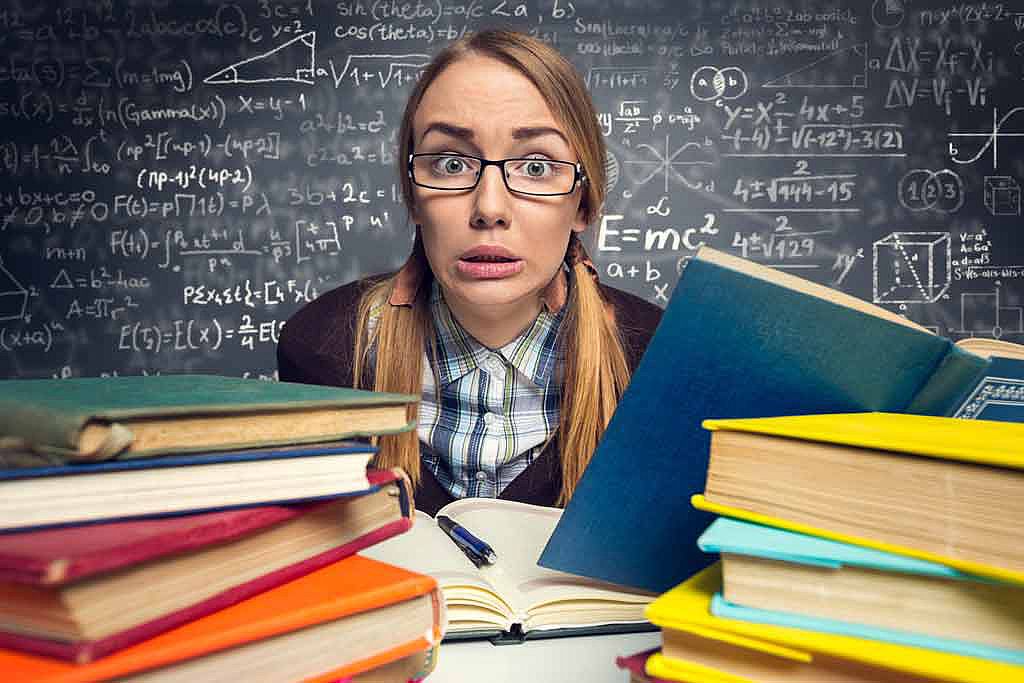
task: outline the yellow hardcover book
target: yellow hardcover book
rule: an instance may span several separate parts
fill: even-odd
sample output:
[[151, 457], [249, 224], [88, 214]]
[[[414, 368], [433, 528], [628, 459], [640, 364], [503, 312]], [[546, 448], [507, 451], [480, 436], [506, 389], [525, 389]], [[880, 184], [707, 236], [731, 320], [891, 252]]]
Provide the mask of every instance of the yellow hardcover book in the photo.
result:
[[981, 420], [969, 420], [896, 413], [871, 412], [788, 416], [764, 418], [730, 419], [709, 419], [702, 422], [703, 427], [712, 432], [721, 430], [738, 431], [881, 450], [1018, 469], [1024, 469], [1024, 424]]
[[[716, 617], [709, 612], [712, 595], [721, 591], [721, 563], [716, 563], [660, 597], [646, 609], [646, 616], [651, 622], [668, 631], [680, 631], [767, 653], [777, 648], [782, 652], [801, 654], [812, 661], [817, 655], [952, 683], [1003, 683], [1007, 681], [1024, 680], [1024, 666], [1015, 665], [931, 650], [877, 641]], [[671, 668], [660, 669], [650, 665], [647, 673], [678, 679], [681, 671], [672, 676]], [[728, 674], [717, 672], [723, 676], [712, 679], [724, 682]], [[697, 669], [691, 668], [688, 673], [697, 673]]]
[[648, 658], [645, 667], [645, 672], [649, 675], [662, 679], [684, 683], [756, 683], [747, 678], [733, 675], [699, 664], [664, 656], [660, 653], [655, 653]]
[[703, 421], [712, 434], [705, 494], [691, 497], [692, 506], [709, 512], [944, 564], [962, 571], [999, 580], [1024, 583], [1024, 457], [1024, 424], [880, 413], [853, 413]]

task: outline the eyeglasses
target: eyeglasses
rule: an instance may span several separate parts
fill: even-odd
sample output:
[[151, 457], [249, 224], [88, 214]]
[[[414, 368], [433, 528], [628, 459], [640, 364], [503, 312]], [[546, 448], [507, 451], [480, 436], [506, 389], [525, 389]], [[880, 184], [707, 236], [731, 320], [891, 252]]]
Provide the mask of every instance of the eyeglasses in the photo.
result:
[[541, 196], [552, 196], [572, 194], [578, 182], [587, 182], [581, 164], [565, 161], [550, 160], [545, 158], [511, 158], [499, 160], [490, 160], [469, 155], [449, 153], [410, 154], [408, 160], [408, 172], [413, 183], [424, 188], [444, 190], [469, 190], [476, 187], [485, 168], [490, 165], [499, 166], [506, 186], [510, 191], [521, 194]]

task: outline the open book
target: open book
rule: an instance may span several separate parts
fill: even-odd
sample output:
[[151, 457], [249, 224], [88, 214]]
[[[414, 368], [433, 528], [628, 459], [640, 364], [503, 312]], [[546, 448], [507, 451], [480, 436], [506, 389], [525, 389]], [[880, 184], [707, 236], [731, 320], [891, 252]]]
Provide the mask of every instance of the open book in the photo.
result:
[[[685, 266], [660, 323], [539, 562], [545, 567], [663, 593], [711, 561], [697, 549], [696, 539], [713, 519], [688, 505], [689, 496], [703, 489], [710, 438], [700, 425], [706, 419], [872, 411], [1024, 422], [1024, 360], [1008, 357], [1015, 347], [1006, 343], [952, 342], [888, 310], [795, 276], [704, 247]], [[995, 352], [990, 359], [972, 352], [980, 345]]]
[[448, 609], [447, 640], [489, 638], [501, 642], [566, 635], [654, 630], [643, 616], [644, 609], [656, 596], [650, 593], [626, 591], [617, 586], [537, 567], [537, 558], [560, 517], [561, 510], [496, 499], [470, 498], [456, 501], [438, 510], [490, 544], [497, 556], [497, 563], [476, 568], [428, 514], [418, 510], [412, 530], [362, 552], [366, 556], [435, 577], [441, 587]]

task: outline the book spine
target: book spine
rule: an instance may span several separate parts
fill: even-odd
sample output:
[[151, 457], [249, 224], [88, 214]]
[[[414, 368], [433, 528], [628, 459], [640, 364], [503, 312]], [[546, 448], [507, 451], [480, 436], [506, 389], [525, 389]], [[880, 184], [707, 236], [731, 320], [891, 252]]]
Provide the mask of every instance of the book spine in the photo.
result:
[[16, 398], [0, 400], [0, 434], [21, 438], [29, 449], [46, 454], [62, 462], [72, 459], [77, 454], [80, 434], [89, 417], [81, 412], [71, 411], [64, 412], [50, 410], [18, 401]]
[[948, 349], [927, 381], [917, 392], [906, 409], [907, 413], [934, 416], [951, 416], [986, 372], [992, 360], [975, 355], [948, 342]]

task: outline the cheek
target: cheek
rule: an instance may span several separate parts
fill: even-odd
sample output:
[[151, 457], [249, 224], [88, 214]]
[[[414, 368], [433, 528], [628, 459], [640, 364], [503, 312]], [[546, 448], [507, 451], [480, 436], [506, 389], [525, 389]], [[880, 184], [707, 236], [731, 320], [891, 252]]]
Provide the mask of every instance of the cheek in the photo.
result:
[[439, 230], [434, 226], [424, 222], [421, 229], [424, 251], [431, 269], [436, 273], [443, 271], [447, 262], [452, 258], [453, 249], [444, 236], [445, 231]]

